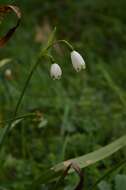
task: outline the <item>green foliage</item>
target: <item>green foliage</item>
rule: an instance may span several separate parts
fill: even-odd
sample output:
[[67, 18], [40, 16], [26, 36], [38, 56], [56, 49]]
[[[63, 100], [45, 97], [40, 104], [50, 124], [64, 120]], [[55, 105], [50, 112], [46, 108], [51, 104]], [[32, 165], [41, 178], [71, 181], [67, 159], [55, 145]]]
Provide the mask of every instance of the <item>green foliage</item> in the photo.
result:
[[126, 175], [117, 175], [115, 178], [115, 189], [118, 190], [120, 189], [121, 186], [121, 190], [125, 190], [126, 188]]
[[117, 190], [121, 190], [119, 189], [124, 190], [126, 189], [126, 175], [122, 175], [118, 174], [118, 176], [117, 174], [114, 181], [114, 185], [113, 189], [110, 185], [110, 184], [105, 181], [101, 181], [99, 185], [98, 184], [99, 190], [113, 190], [111, 189]]
[[[126, 27], [125, 25], [126, 13], [125, 14], [126, 4], [125, 0], [116, 1], [112, 0], [107, 1], [99, 0], [80, 0], [76, 1], [70, 0], [69, 1], [49, 0], [44, 1], [40, 0], [24, 0], [20, 1], [14, 0], [13, 2], [21, 7], [23, 14], [22, 24], [6, 47], [0, 50], [0, 60], [11, 57], [11, 64], [9, 63], [0, 68], [0, 121], [11, 119], [18, 99], [31, 66], [35, 60], [40, 46], [45, 44], [45, 40], [40, 40], [40, 43], [36, 42], [35, 38], [38, 25], [40, 25], [42, 36], [45, 25], [52, 30], [53, 26], [57, 26], [57, 34], [56, 38], [66, 39], [71, 42], [77, 50], [81, 52], [85, 59], [87, 66], [87, 72], [75, 73], [71, 65], [69, 51], [65, 48], [55, 48], [54, 54], [56, 61], [62, 65], [63, 73], [63, 78], [59, 81], [52, 81], [49, 75], [50, 64], [43, 58], [33, 77], [27, 90], [20, 108], [20, 115], [37, 110], [41, 112], [42, 116], [40, 120], [32, 118], [27, 118], [16, 125], [10, 133], [0, 155], [0, 188], [9, 190], [22, 190], [35, 189], [44, 189], [42, 190], [52, 189], [53, 183], [45, 185], [39, 182], [35, 188], [31, 183], [39, 178], [43, 173], [53, 166], [65, 160], [81, 156], [93, 151], [97, 150], [115, 140], [126, 133], [125, 122], [126, 124], [125, 106], [126, 98], [125, 85], [126, 77], [125, 64], [126, 54], [125, 50], [126, 46], [126, 39], [125, 35]], [[111, 157], [82, 170], [85, 176], [85, 189], [90, 189], [97, 180], [126, 156], [125, 148]], [[126, 172], [126, 168], [123, 167], [110, 176], [109, 180], [105, 179], [98, 186], [99, 190], [109, 189], [124, 190], [121, 184], [126, 182], [125, 176]], [[78, 179], [75, 174], [71, 174], [66, 179], [60, 188], [68, 190], [73, 189]], [[9, 68], [12, 70], [13, 79], [9, 80], [5, 77], [5, 70]], [[6, 0], [1, 0], [1, 3], [12, 3], [12, 1]], [[4, 130], [0, 127], [0, 134]], [[0, 27], [5, 26], [4, 22]], [[8, 25], [10, 26], [9, 20]]]

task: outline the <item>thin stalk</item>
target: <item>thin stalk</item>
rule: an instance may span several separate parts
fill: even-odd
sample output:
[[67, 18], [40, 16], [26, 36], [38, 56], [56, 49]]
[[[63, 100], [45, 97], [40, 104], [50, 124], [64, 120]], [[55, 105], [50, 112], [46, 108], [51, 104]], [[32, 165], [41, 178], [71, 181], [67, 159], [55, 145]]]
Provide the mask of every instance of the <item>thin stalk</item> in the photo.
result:
[[[34, 65], [33, 65], [29, 74], [27, 78], [24, 86], [22, 91], [21, 92], [20, 96], [17, 103], [14, 113], [13, 120], [14, 120], [18, 112], [19, 108], [24, 96], [26, 90], [32, 77], [32, 76], [38, 65], [42, 56], [44, 56], [44, 54], [41, 54], [41, 56], [39, 56], [37, 60]], [[11, 127], [12, 123], [12, 122], [11, 120], [5, 129], [4, 132], [1, 136], [0, 141], [0, 151], [6, 139], [8, 133]]]
[[[64, 40], [57, 40], [56, 43], [64, 43], [66, 46], [67, 44], [67, 46], [70, 50], [71, 51], [75, 50], [74, 49], [73, 47], [68, 41]], [[54, 41], [54, 43], [55, 43], [55, 42]]]
[[23, 89], [21, 93], [18, 101], [16, 106], [14, 114], [14, 119], [15, 117], [16, 116], [20, 106], [22, 100], [24, 96], [26, 90], [28, 86], [32, 76], [38, 65], [40, 61], [40, 56], [37, 61], [35, 63], [31, 69], [31, 70], [26, 81]]
[[68, 42], [65, 40], [58, 40], [54, 42], [52, 42], [54, 43], [47, 47], [49, 48], [46, 49], [49, 49], [53, 46], [59, 43], [63, 43], [68, 47], [70, 51], [73, 51], [74, 49], [72, 45]]

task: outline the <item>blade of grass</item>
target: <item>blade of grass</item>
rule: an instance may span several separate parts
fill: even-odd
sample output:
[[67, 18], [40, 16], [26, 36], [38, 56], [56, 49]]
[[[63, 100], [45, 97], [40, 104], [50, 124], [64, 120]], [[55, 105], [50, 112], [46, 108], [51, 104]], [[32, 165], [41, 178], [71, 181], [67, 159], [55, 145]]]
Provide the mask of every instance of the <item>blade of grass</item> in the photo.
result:
[[[69, 164], [73, 162], [77, 164], [79, 168], [84, 168], [93, 164], [104, 159], [118, 151], [125, 146], [126, 146], [126, 135], [125, 135], [106, 146], [101, 148], [100, 149], [90, 153], [86, 154], [86, 155], [71, 159], [58, 164], [51, 168], [46, 171], [42, 172], [41, 176], [33, 182], [33, 184], [36, 183], [46, 184], [47, 183], [55, 180], [69, 165]], [[69, 172], [70, 173], [74, 171], [72, 168]]]
[[13, 119], [2, 121], [0, 121], [0, 126], [2, 123], [2, 125], [6, 123], [12, 122], [16, 120], [23, 119], [36, 116], [36, 114], [34, 113], [29, 113], [25, 114], [18, 116]]
[[0, 68], [9, 63], [13, 60], [9, 58], [5, 58], [5, 59], [0, 60]]

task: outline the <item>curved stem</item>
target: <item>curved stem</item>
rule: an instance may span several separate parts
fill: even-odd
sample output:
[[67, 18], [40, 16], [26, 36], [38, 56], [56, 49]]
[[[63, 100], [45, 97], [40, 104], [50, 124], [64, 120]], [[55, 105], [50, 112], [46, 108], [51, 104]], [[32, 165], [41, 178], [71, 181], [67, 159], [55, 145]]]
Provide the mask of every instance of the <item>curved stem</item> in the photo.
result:
[[49, 46], [48, 45], [48, 49], [52, 47], [54, 45], [58, 44], [59, 43], [63, 43], [68, 47], [70, 51], [73, 51], [74, 50], [73, 46], [67, 41], [65, 40], [58, 40], [54, 42], [52, 42], [54, 43]]
[[[70, 49], [70, 51], [73, 51], [74, 49], [73, 46], [67, 41], [66, 40], [58, 40], [56, 43], [64, 43], [65, 45], [67, 45], [68, 48]], [[55, 43], [55, 42], [54, 42]]]
[[7, 126], [4, 131], [2, 135], [1, 134], [0, 143], [0, 151], [2, 147], [9, 131], [11, 127], [12, 123], [15, 118], [17, 114], [22, 100], [24, 96], [26, 90], [28, 86], [32, 76], [38, 65], [40, 61], [40, 59], [43, 55], [44, 57], [44, 54], [41, 54], [41, 56], [39, 56], [37, 60], [34, 65], [33, 65], [29, 74], [27, 78], [24, 86], [22, 91], [21, 92], [20, 96], [16, 105], [16, 108], [15, 109], [13, 118]]

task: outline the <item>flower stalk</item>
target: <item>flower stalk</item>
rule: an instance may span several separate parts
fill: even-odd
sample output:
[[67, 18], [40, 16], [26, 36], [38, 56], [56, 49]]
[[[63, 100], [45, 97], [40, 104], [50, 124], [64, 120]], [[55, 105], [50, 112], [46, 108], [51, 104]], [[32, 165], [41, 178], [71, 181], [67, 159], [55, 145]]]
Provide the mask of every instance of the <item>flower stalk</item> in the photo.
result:
[[31, 69], [25, 83], [18, 100], [16, 105], [12, 120], [11, 120], [5, 128], [0, 138], [0, 151], [5, 141], [9, 131], [13, 122], [17, 117], [18, 112], [24, 96], [30, 81], [37, 67], [41, 62], [41, 59], [44, 58], [49, 58], [52, 64], [50, 70], [50, 75], [55, 79], [60, 79], [61, 75], [62, 75], [62, 71], [60, 66], [56, 63], [53, 57], [49, 52], [49, 49], [54, 45], [58, 43], [64, 43], [69, 49], [71, 53], [71, 58], [73, 66], [74, 67], [76, 71], [80, 71], [83, 68], [85, 68], [85, 63], [81, 55], [77, 52], [76, 52], [71, 44], [65, 40], [61, 40], [55, 41], [55, 37], [56, 29], [55, 27], [51, 34], [47, 42], [46, 46], [42, 49], [41, 49], [37, 59], [36, 61], [31, 68]]
[[[68, 41], [64, 40], [59, 40], [55, 41], [52, 45], [55, 45], [61, 43], [62, 43], [66, 45], [70, 51], [73, 51], [75, 49], [73, 47]], [[49, 48], [50, 48], [50, 47], [49, 46]]]

